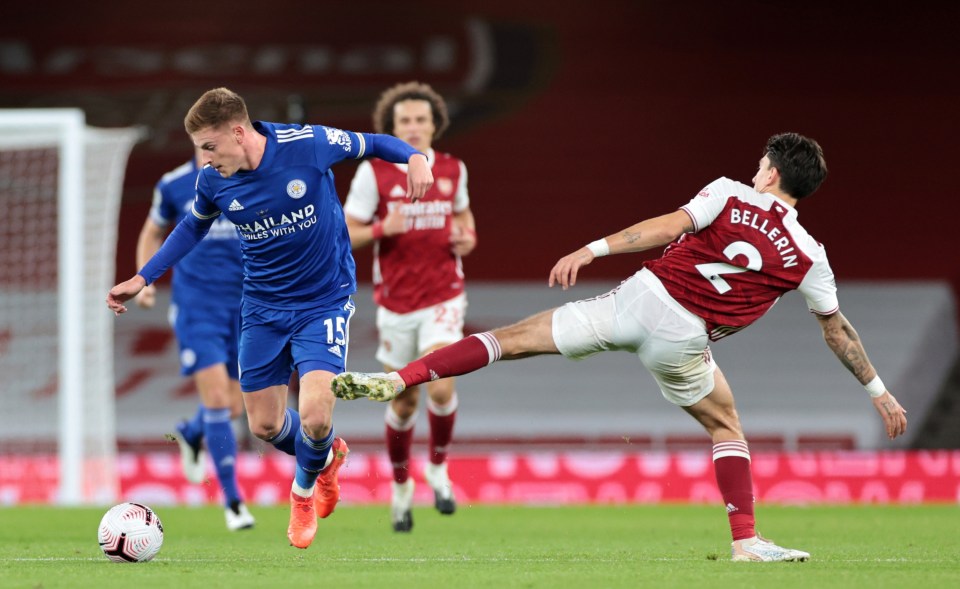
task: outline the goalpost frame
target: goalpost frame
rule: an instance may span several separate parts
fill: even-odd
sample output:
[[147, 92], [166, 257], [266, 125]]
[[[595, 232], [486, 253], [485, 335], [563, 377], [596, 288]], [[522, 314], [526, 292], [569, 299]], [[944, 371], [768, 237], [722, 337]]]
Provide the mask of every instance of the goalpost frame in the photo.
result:
[[82, 401], [85, 365], [80, 351], [84, 345], [81, 324], [77, 319], [83, 312], [83, 297], [78, 295], [77, 287], [83, 283], [85, 254], [82, 223], [84, 190], [86, 185], [84, 136], [86, 125], [84, 112], [80, 109], [64, 108], [60, 109], [30, 109], [0, 110], [0, 123], [21, 127], [39, 135], [55, 134], [57, 151], [59, 156], [57, 193], [58, 209], [58, 390], [58, 460], [59, 476], [58, 503], [65, 505], [77, 505], [84, 502], [83, 476], [84, 458], [84, 430]]

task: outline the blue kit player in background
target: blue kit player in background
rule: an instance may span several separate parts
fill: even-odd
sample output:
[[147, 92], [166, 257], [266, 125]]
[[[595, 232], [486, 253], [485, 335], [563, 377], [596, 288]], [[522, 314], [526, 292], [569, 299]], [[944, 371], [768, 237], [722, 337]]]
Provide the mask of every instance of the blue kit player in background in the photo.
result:
[[[200, 244], [177, 264], [174, 272], [169, 317], [179, 344], [182, 375], [193, 377], [201, 402], [194, 417], [177, 425], [174, 436], [179, 445], [185, 478], [194, 483], [204, 482], [206, 460], [202, 444], [204, 440], [212, 458], [224, 497], [226, 525], [230, 531], [252, 528], [255, 521], [243, 501], [236, 478], [237, 442], [230, 422], [243, 411], [238, 368], [238, 347], [243, 276], [242, 257], [237, 230], [226, 218], [218, 218]], [[138, 267], [142, 267], [160, 248], [169, 229], [190, 213], [196, 192], [195, 188], [201, 154], [197, 151], [194, 159], [165, 174], [155, 187], [153, 204], [139, 236], [136, 257]], [[155, 287], [151, 285], [140, 291], [135, 300], [140, 307], [151, 308], [155, 305]]]
[[[151, 260], [132, 278], [111, 288], [105, 302], [117, 315], [126, 311], [124, 303], [150, 284], [197, 245], [221, 214], [232, 222], [239, 233], [245, 268], [239, 349], [240, 381], [251, 433], [296, 457], [288, 535], [291, 545], [307, 549], [317, 532], [317, 517], [329, 517], [339, 500], [337, 473], [349, 451], [343, 439], [335, 436], [332, 417], [335, 400], [329, 383], [345, 367], [356, 280], [350, 240], [330, 167], [343, 160], [373, 157], [408, 165], [407, 197], [417, 201], [434, 183], [426, 156], [399, 139], [386, 135], [356, 133], [323, 126], [251, 122], [243, 98], [224, 87], [207, 91], [188, 111], [184, 125], [195, 147], [201, 150], [204, 167], [198, 175], [193, 210], [177, 225]], [[299, 412], [286, 408], [287, 384], [293, 369], [300, 374]]]

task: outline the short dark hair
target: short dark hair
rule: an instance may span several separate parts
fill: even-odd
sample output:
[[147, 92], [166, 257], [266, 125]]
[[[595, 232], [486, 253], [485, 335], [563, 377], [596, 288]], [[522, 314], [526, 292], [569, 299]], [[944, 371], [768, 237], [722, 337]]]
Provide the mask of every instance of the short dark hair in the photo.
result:
[[184, 123], [187, 133], [191, 134], [206, 128], [215, 128], [227, 123], [238, 123], [249, 125], [250, 121], [246, 105], [242, 97], [227, 88], [221, 87], [206, 91], [192, 106], [185, 117]]
[[373, 123], [376, 133], [394, 134], [394, 107], [396, 103], [406, 100], [424, 100], [430, 104], [435, 130], [432, 140], [438, 139], [449, 126], [449, 118], [447, 106], [443, 98], [427, 84], [412, 81], [398, 84], [384, 91], [378, 100], [373, 113]]
[[768, 157], [771, 167], [776, 168], [780, 175], [780, 188], [794, 198], [801, 199], [814, 193], [825, 179], [828, 172], [821, 147], [815, 140], [796, 133], [782, 133], [769, 138], [766, 144], [764, 154]]

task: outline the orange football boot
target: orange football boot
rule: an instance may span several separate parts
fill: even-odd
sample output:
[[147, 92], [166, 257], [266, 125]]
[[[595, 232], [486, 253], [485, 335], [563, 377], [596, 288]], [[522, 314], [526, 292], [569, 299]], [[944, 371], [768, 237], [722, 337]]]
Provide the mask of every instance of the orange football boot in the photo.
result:
[[330, 464], [318, 476], [314, 493], [315, 509], [316, 516], [320, 518], [326, 518], [333, 512], [337, 505], [340, 495], [340, 488], [337, 475], [338, 471], [345, 462], [349, 453], [349, 449], [345, 441], [339, 437], [334, 440], [331, 449], [333, 458]]
[[313, 497], [302, 497], [292, 492], [290, 494], [291, 511], [288, 529], [288, 538], [291, 545], [301, 549], [309, 548], [317, 532], [317, 520]]

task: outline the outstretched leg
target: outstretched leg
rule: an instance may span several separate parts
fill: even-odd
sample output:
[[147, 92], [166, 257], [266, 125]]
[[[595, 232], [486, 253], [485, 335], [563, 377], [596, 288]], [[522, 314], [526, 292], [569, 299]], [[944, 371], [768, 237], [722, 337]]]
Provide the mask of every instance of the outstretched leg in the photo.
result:
[[474, 334], [412, 362], [396, 372], [387, 374], [377, 373], [372, 374], [348, 372], [338, 375], [332, 382], [333, 393], [338, 397], [347, 400], [363, 397], [378, 401], [389, 401], [409, 386], [474, 372], [498, 360], [510, 360], [545, 354], [559, 354], [553, 339], [552, 328], [553, 309], [527, 318], [515, 324], [489, 332]]

